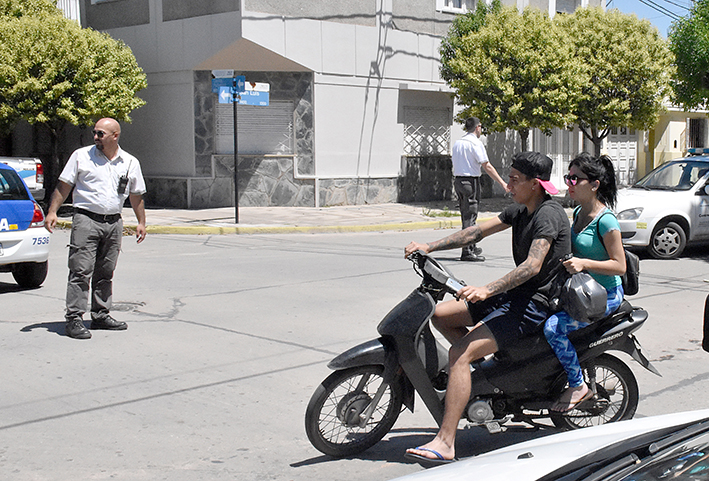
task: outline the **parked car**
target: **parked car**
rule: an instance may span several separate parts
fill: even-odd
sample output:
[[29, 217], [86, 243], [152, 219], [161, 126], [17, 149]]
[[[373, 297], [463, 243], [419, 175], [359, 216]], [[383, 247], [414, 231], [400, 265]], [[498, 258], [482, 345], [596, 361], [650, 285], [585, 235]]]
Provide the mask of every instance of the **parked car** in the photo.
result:
[[621, 229], [623, 243], [628, 246], [645, 247], [654, 258], [669, 259], [680, 256], [688, 242], [709, 240], [709, 191], [707, 187], [709, 176], [709, 156], [696, 156], [672, 160], [659, 166], [630, 187], [619, 191], [616, 210]]
[[38, 287], [44, 282], [48, 271], [48, 261], [50, 242], [50, 233], [45, 227], [45, 216], [39, 204], [35, 201], [26, 185], [17, 172], [10, 166], [0, 163], [0, 272], [11, 272], [16, 282], [23, 287]]
[[25, 183], [35, 199], [44, 198], [44, 182], [43, 165], [40, 159], [36, 158], [22, 157], [0, 157], [0, 163], [8, 165], [14, 168], [18, 173]]
[[644, 481], [665, 479], [677, 481], [696, 481], [709, 479], [709, 410], [695, 411], [639, 418], [559, 433], [513, 445], [449, 464], [400, 477], [394, 481], [534, 481], [538, 480], [591, 481]]

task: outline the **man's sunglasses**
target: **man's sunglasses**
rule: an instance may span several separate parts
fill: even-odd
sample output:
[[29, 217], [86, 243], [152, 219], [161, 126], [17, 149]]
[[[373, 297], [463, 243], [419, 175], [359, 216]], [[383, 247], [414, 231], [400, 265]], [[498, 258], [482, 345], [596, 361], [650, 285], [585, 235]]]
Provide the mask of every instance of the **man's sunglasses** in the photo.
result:
[[576, 186], [579, 180], [588, 180], [588, 178], [586, 177], [579, 177], [579, 176], [575, 174], [571, 174], [571, 175], [568, 174], [563, 177], [566, 184], [572, 186]]
[[105, 132], [100, 130], [94, 130], [93, 129], [92, 134], [100, 139], [101, 139], [106, 135], [108, 135], [109, 134]]

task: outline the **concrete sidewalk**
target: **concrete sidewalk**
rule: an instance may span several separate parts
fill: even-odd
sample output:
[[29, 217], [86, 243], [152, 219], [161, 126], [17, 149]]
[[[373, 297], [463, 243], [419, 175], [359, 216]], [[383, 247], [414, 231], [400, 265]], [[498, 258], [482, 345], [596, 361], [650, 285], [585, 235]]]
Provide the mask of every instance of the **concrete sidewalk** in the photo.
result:
[[[409, 204], [398, 203], [314, 208], [310, 207], [239, 207], [239, 223], [235, 223], [235, 207], [229, 207], [197, 210], [175, 209], [146, 209], [148, 233], [171, 234], [244, 234], [355, 232], [392, 230], [411, 230], [461, 227], [461, 221], [455, 200], [436, 202]], [[502, 209], [514, 201], [506, 197], [482, 199], [479, 221], [496, 216]], [[136, 225], [137, 221], [131, 208], [123, 209], [124, 224], [129, 230]], [[59, 227], [70, 227], [71, 217], [60, 217]]]

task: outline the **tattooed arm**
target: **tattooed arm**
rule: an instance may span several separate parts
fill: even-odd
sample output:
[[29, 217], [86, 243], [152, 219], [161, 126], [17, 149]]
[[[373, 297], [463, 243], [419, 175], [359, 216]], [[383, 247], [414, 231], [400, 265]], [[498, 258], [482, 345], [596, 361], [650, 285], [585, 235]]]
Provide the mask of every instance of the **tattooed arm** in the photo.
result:
[[460, 290], [457, 294], [459, 298], [474, 302], [482, 301], [490, 297], [507, 291], [522, 284], [536, 275], [540, 272], [544, 260], [551, 246], [550, 241], [545, 238], [533, 239], [527, 258], [518, 266], [513, 270], [501, 278], [488, 284], [484, 287], [466, 286]]
[[444, 238], [430, 243], [424, 244], [412, 242], [405, 248], [405, 257], [407, 257], [415, 251], [420, 250], [429, 253], [434, 251], [460, 248], [472, 243], [476, 243], [482, 239], [494, 233], [499, 232], [510, 227], [502, 222], [496, 217], [481, 224], [476, 224], [465, 229], [454, 233]]

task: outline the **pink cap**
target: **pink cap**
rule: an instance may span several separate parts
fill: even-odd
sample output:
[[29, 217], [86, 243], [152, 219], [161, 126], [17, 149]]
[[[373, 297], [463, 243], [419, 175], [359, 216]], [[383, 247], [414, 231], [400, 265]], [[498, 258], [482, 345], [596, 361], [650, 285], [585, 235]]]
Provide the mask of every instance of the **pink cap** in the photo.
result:
[[554, 195], [558, 194], [559, 192], [557, 188], [548, 180], [542, 180], [538, 178], [537, 179], [540, 184], [549, 194]]

